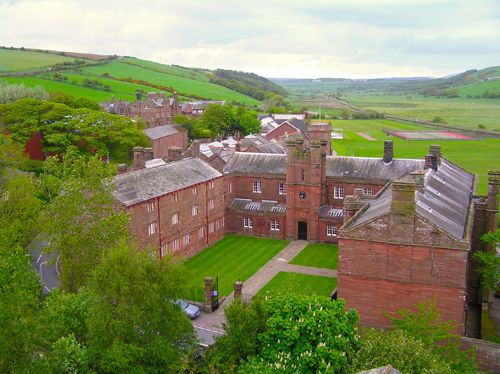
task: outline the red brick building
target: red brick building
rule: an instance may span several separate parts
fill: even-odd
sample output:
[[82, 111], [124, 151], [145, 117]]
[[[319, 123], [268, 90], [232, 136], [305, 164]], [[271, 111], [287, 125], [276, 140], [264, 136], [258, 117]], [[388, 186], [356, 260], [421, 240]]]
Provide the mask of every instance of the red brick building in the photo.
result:
[[180, 113], [178, 100], [178, 96], [175, 92], [172, 97], [166, 97], [164, 93], [159, 93], [152, 92], [147, 94], [146, 98], [143, 101], [141, 92], [137, 94], [135, 103], [122, 100], [115, 101], [114, 95], [110, 102], [105, 102], [100, 105], [104, 111], [129, 117], [133, 119], [143, 118], [150, 127], [171, 124], [174, 116]]
[[168, 150], [172, 147], [177, 147], [184, 151], [187, 147], [188, 140], [187, 131], [172, 125], [161, 125], [142, 130], [152, 143], [153, 153], [153, 158], [161, 158], [168, 157]]

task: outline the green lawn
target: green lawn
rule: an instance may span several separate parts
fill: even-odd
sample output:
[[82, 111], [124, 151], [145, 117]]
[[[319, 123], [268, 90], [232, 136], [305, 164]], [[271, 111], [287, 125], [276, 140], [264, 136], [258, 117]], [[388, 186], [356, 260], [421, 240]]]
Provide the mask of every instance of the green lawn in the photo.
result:
[[204, 277], [209, 276], [213, 276], [215, 283], [215, 277], [219, 275], [219, 294], [224, 297], [232, 292], [234, 282], [238, 280], [245, 281], [285, 247], [289, 242], [281, 240], [266, 239], [233, 235], [226, 235], [225, 238], [186, 261], [184, 265], [186, 272], [188, 293], [186, 294], [186, 298], [199, 301], [203, 301], [203, 293]]
[[[498, 169], [500, 157], [500, 139], [468, 140], [448, 140], [418, 141], [404, 140], [396, 137], [388, 136], [383, 132], [383, 128], [406, 130], [430, 129], [422, 126], [381, 119], [376, 120], [332, 120], [333, 128], [343, 128], [344, 139], [331, 141], [334, 149], [338, 155], [368, 157], [382, 157], [384, 140], [391, 139], [394, 143], [394, 157], [403, 158], [423, 158], [427, 153], [430, 144], [440, 144], [445, 157], [470, 172], [479, 175], [478, 193], [487, 194], [487, 171]], [[369, 141], [358, 135], [357, 132], [364, 132], [378, 140]]]
[[259, 297], [270, 296], [280, 294], [311, 295], [330, 296], [333, 291], [336, 287], [337, 282], [337, 278], [326, 277], [314, 275], [285, 272], [279, 272], [276, 276], [259, 291], [256, 296]]
[[63, 56], [50, 53], [36, 52], [31, 52], [18, 50], [0, 49], [0, 72], [7, 71], [19, 71], [24, 70], [44, 67], [68, 61], [69, 62], [73, 62], [76, 58]]
[[305, 248], [296, 256], [292, 260], [289, 264], [308, 266], [321, 268], [332, 269], [336, 270], [338, 265], [338, 244], [310, 244]]

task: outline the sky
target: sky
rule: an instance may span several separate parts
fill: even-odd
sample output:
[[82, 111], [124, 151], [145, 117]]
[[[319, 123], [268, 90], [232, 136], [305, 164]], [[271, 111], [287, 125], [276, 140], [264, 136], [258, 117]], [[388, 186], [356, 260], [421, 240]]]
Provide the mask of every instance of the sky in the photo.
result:
[[500, 65], [500, 0], [210, 0], [165, 0], [159, 1], [137, 0], [87, 0], [83, 1], [61, 0], [0, 0], [0, 45], [104, 54], [127, 55], [168, 64], [214, 69], [221, 68], [252, 72], [268, 77], [318, 78], [325, 77], [368, 78], [408, 76], [444, 76], [468, 70]]

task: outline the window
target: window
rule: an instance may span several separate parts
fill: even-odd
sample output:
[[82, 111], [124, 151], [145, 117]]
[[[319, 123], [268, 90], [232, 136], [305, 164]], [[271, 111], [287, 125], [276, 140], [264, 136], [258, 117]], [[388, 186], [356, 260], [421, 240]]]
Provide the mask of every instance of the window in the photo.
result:
[[215, 230], [220, 230], [223, 226], [224, 228], [224, 219], [222, 218], [220, 218], [215, 221]]
[[233, 189], [233, 183], [231, 180], [229, 183], [228, 181], [227, 190], [228, 193], [232, 193]]
[[252, 228], [253, 226], [253, 221], [251, 217], [244, 217], [244, 227], [247, 228]]
[[157, 223], [155, 222], [153, 222], [148, 224], [148, 235], [152, 235], [156, 233], [157, 229]]
[[196, 205], [192, 207], [192, 216], [196, 216], [198, 214], [199, 210], [199, 206], [197, 205]]
[[280, 227], [279, 220], [270, 220], [270, 230], [273, 231], [279, 231], [280, 229]]
[[342, 186], [335, 186], [334, 189], [334, 199], [343, 199], [344, 197], [344, 187]]
[[337, 236], [337, 227], [334, 225], [327, 225], [326, 229], [328, 230], [326, 232], [327, 236]]
[[192, 190], [192, 194], [195, 195], [199, 194], [198, 193], [198, 191], [197, 187], [194, 187]]
[[202, 239], [204, 236], [204, 228], [203, 226], [199, 228], [198, 231], [198, 239]]
[[168, 247], [167, 243], [165, 243], [161, 245], [160, 249], [160, 253], [162, 258], [168, 253]]
[[303, 182], [305, 179], [305, 172], [302, 168], [301, 173], [301, 181]]
[[172, 196], [172, 201], [175, 203], [179, 202], [178, 201], [178, 194], [176, 193], [175, 192]]
[[287, 187], [285, 183], [281, 182], [279, 184], [279, 195], [286, 195], [286, 193]]
[[188, 246], [190, 243], [190, 234], [188, 233], [183, 236], [183, 244], [184, 246]]
[[179, 218], [178, 213], [176, 213], [172, 215], [172, 225], [178, 224], [179, 220]]
[[155, 210], [155, 206], [154, 202], [149, 202], [146, 204], [147, 212], [153, 212]]
[[363, 188], [363, 194], [366, 195], [373, 195], [373, 191], [372, 188]]
[[179, 249], [180, 247], [180, 243], [179, 239], [176, 239], [171, 242], [171, 246], [170, 246], [173, 251], [175, 251]]
[[208, 204], [208, 209], [210, 210], [214, 209], [214, 199], [209, 199]]
[[214, 222], [211, 222], [209, 225], [209, 229], [208, 227], [209, 233], [213, 233], [215, 231], [215, 227]]
[[215, 185], [214, 181], [209, 181], [208, 185], [209, 187], [209, 189], [214, 189]]
[[253, 192], [256, 193], [262, 193], [262, 181], [253, 181]]

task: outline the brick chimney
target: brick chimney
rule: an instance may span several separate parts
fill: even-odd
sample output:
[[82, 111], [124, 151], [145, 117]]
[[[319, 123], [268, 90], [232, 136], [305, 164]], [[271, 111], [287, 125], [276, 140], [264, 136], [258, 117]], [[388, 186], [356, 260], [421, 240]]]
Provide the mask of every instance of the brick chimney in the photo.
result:
[[127, 164], [118, 164], [117, 167], [117, 174], [120, 175], [126, 173], [128, 169]]
[[182, 148], [172, 146], [174, 147], [168, 147], [168, 160], [171, 161], [176, 161], [182, 159]]
[[142, 101], [142, 91], [138, 90], [137, 89], [135, 93], [136, 99], [136, 101]]
[[391, 140], [385, 140], [384, 143], [384, 152], [383, 159], [384, 163], [388, 163], [392, 162], [393, 158], [393, 141]]
[[403, 216], [413, 216], [415, 209], [416, 205], [415, 198], [416, 184], [413, 182], [404, 181], [400, 180], [396, 180], [392, 182], [392, 199], [390, 209], [390, 213]]
[[241, 152], [241, 145], [240, 141], [238, 141], [235, 146], [235, 151], [237, 152]]
[[425, 157], [424, 166], [424, 170], [431, 169], [437, 171], [438, 167], [438, 163], [437, 158], [435, 155], [426, 155]]
[[154, 159], [154, 153], [153, 148], [149, 147], [148, 148], [144, 148], [144, 157], [145, 161], [151, 160]]
[[441, 149], [440, 145], [430, 145], [429, 148], [429, 153], [431, 156], [435, 156], [437, 161], [437, 165], [439, 165], [441, 162]]
[[145, 167], [144, 147], [134, 147], [133, 150], [133, 156], [132, 169], [135, 170], [141, 169]]

